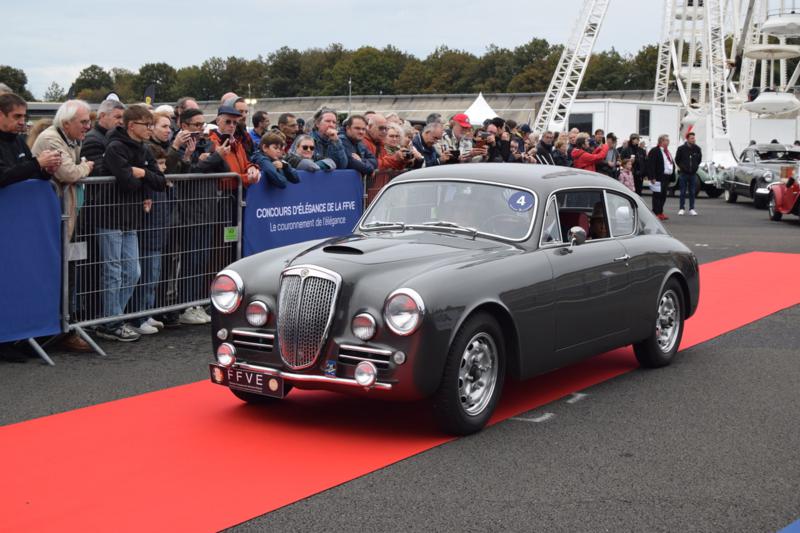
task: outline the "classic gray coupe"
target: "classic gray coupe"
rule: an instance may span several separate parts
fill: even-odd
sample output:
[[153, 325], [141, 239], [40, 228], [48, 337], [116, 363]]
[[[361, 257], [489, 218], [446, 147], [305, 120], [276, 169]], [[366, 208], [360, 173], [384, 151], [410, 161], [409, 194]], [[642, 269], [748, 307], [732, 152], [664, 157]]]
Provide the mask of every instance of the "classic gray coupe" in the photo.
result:
[[434, 167], [402, 174], [382, 190], [350, 235], [269, 250], [235, 262], [218, 274], [211, 286], [214, 363], [210, 365], [211, 379], [248, 403], [269, 404], [285, 396], [293, 388], [331, 390], [398, 400], [428, 399], [444, 432], [466, 434], [481, 430], [495, 409], [506, 379], [523, 380], [630, 343], [642, 367], [658, 367], [669, 364], [679, 348], [685, 320], [694, 313], [699, 297], [698, 261], [688, 248], [669, 235], [640, 199], [616, 181], [595, 173], [543, 165], [479, 164]]
[[800, 151], [797, 147], [775, 143], [751, 145], [743, 151], [737, 165], [726, 170], [723, 179], [724, 198], [726, 202], [733, 203], [737, 201], [738, 196], [743, 195], [753, 199], [753, 205], [757, 208], [762, 209], [768, 206], [771, 184], [796, 174], [797, 167], [800, 162]]

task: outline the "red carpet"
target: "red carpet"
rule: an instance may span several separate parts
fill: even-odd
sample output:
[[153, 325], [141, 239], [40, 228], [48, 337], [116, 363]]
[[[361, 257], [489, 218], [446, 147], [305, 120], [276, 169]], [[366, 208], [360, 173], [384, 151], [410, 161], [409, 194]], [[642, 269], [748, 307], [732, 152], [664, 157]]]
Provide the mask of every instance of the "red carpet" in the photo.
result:
[[[328, 393], [294, 391], [287, 401], [268, 411], [246, 406], [221, 387], [204, 381], [0, 428], [0, 455], [3, 459], [0, 487], [0, 531], [213, 531], [228, 527], [345, 482], [431, 448], [449, 440], [438, 435], [423, 406], [370, 402]], [[769, 291], [751, 280], [800, 269], [800, 254], [751, 253], [701, 266], [701, 303], [697, 315], [688, 321], [683, 343], [685, 349], [800, 302], [800, 285], [787, 284], [779, 291]], [[612, 352], [535, 379], [508, 387], [493, 421], [499, 421], [630, 371], [638, 366], [629, 349]]]

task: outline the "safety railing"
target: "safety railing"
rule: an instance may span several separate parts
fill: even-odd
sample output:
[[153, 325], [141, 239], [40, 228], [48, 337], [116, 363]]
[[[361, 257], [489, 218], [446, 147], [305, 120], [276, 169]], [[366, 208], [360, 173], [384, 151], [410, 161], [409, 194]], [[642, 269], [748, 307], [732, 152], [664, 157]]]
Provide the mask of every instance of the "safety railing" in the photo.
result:
[[62, 320], [64, 331], [74, 330], [99, 354], [106, 355], [83, 329], [94, 326], [100, 331], [113, 332], [124, 322], [141, 322], [151, 317], [207, 305], [209, 285], [215, 273], [242, 256], [242, 191], [241, 177], [236, 173], [167, 175], [167, 186], [164, 192], [151, 192], [145, 188], [134, 191], [123, 190], [113, 177], [87, 178], [62, 190], [63, 221]]

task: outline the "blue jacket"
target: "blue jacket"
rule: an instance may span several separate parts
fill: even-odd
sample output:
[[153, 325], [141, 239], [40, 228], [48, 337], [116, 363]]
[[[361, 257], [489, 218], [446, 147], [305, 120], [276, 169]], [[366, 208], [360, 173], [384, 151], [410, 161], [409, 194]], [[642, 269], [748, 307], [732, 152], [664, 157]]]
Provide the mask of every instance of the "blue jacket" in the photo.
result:
[[348, 156], [341, 142], [333, 142], [327, 138], [322, 138], [317, 130], [312, 130], [311, 135], [315, 142], [314, 161], [328, 158], [334, 161], [338, 169], [344, 169], [348, 168]]
[[258, 149], [261, 138], [261, 136], [256, 133], [254, 129], [249, 129], [248, 132], [250, 136], [253, 141], [255, 149]]
[[438, 153], [433, 146], [427, 147], [423, 141], [419, 133], [413, 138], [412, 142], [413, 146], [423, 155], [426, 168], [427, 167], [440, 165]]
[[251, 156], [251, 161], [260, 167], [262, 180], [264, 180], [271, 186], [282, 188], [286, 187], [287, 182], [296, 183], [300, 181], [296, 170], [284, 160], [282, 169], [277, 169], [273, 164], [271, 159], [262, 152], [258, 151]]
[[[348, 161], [347, 168], [356, 170], [363, 175], [371, 175], [378, 167], [378, 163], [374, 154], [368, 150], [364, 144], [359, 140], [355, 146], [350, 138], [343, 132], [339, 134], [340, 142], [344, 148]], [[357, 154], [361, 160], [360, 161], [353, 158], [353, 154]]]

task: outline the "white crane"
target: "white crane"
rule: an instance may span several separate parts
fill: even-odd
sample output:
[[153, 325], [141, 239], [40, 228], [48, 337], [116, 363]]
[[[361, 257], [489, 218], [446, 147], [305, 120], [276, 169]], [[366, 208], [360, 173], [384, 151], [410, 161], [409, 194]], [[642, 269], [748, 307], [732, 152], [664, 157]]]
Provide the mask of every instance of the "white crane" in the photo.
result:
[[565, 127], [571, 106], [578, 92], [599, 31], [605, 16], [610, 0], [587, 0], [569, 41], [564, 48], [554, 75], [535, 119], [533, 130], [539, 133], [549, 130], [560, 131]]

